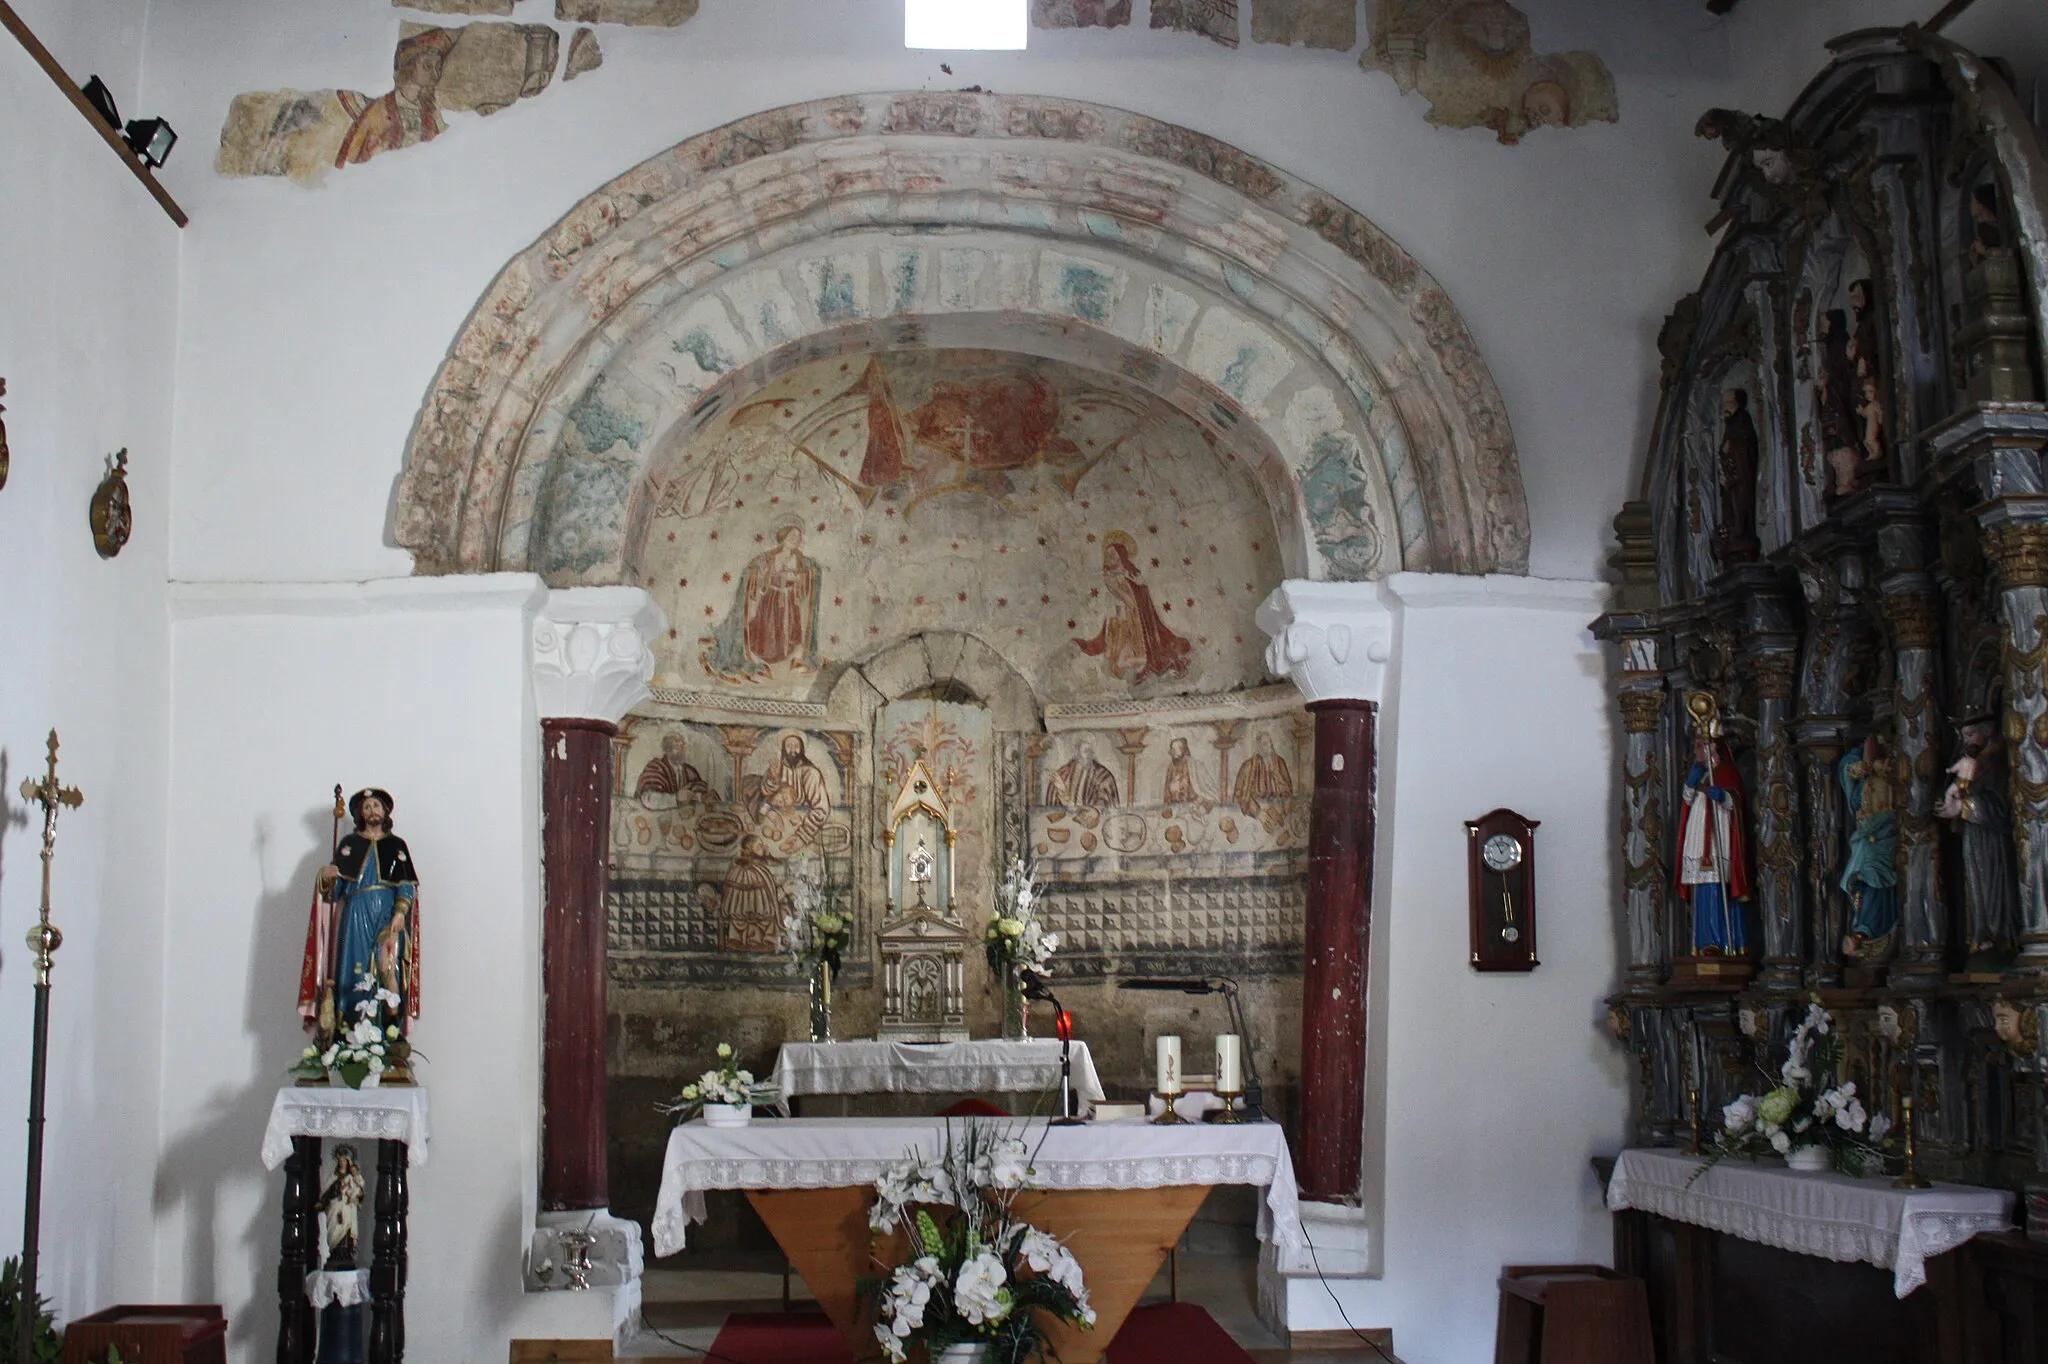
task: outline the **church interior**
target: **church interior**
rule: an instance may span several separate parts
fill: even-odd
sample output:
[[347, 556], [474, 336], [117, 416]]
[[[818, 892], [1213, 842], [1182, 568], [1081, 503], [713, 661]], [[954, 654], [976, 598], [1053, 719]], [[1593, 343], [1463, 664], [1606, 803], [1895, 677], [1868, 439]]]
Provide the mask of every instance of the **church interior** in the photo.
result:
[[0, 1361], [1094, 1361], [2017, 1364], [2048, 1352], [2048, 7], [2019, 0], [3, 0], [0, 41], [0, 534], [15, 586], [0, 601]]

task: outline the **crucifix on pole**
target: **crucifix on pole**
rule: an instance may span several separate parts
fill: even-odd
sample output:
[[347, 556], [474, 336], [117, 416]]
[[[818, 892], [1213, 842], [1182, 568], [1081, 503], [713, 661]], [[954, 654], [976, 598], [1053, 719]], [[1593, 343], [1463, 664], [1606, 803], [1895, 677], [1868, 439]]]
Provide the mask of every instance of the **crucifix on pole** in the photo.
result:
[[59, 785], [57, 775], [59, 739], [54, 728], [47, 738], [47, 771], [40, 781], [25, 779], [20, 789], [23, 800], [43, 806], [42, 877], [39, 921], [26, 936], [35, 961], [35, 994], [24, 1227], [21, 1266], [22, 1299], [17, 1314], [16, 1359], [32, 1360], [35, 1329], [38, 1321], [38, 1253], [51, 965], [63, 938], [50, 919], [50, 889], [57, 817], [62, 807], [81, 807], [84, 797], [78, 788]]

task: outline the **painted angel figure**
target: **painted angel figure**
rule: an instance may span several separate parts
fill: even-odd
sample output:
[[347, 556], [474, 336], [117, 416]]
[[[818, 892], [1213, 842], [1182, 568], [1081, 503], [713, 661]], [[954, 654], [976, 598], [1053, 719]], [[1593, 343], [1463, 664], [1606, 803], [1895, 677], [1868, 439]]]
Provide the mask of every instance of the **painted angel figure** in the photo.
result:
[[1741, 780], [1725, 742], [1703, 731], [1695, 740], [1694, 759], [1683, 788], [1677, 887], [1693, 909], [1693, 951], [1700, 956], [1745, 955], [1748, 950], [1742, 905], [1752, 894]]

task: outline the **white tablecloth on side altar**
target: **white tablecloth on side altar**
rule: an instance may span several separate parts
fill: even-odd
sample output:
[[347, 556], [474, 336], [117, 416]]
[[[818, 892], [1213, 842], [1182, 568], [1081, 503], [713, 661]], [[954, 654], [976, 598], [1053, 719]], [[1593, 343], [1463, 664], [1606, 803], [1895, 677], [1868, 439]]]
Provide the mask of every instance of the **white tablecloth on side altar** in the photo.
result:
[[[1192, 1185], [1245, 1184], [1266, 1189], [1258, 1220], [1258, 1237], [1286, 1251], [1304, 1247], [1292, 1161], [1281, 1127], [1272, 1123], [1153, 1125], [1142, 1120], [1050, 1128], [1041, 1120], [975, 1119], [1020, 1136], [1031, 1152], [1032, 1186], [1048, 1190], [1142, 1189]], [[930, 1156], [943, 1149], [945, 1119], [759, 1119], [741, 1129], [708, 1128], [698, 1119], [671, 1130], [652, 1227], [657, 1256], [682, 1250], [687, 1223], [705, 1221], [704, 1191], [867, 1187], [914, 1146]]]
[[1790, 1251], [1838, 1261], [1863, 1261], [1893, 1271], [1895, 1295], [1902, 1299], [1926, 1281], [1925, 1260], [1959, 1246], [1978, 1233], [2002, 1231], [2012, 1226], [2013, 1194], [2004, 1190], [1940, 1183], [1927, 1190], [1896, 1189], [1883, 1177], [1857, 1179], [1836, 1173], [1800, 1173], [1774, 1164], [1752, 1164], [1745, 1158], [1727, 1159], [1689, 1184], [1702, 1159], [1667, 1151], [1630, 1149], [1619, 1156], [1606, 1195], [1611, 1210], [1637, 1209]]
[[394, 1086], [354, 1091], [343, 1086], [287, 1086], [278, 1090], [262, 1142], [262, 1158], [266, 1168], [275, 1170], [291, 1155], [293, 1136], [309, 1136], [329, 1140], [397, 1140], [407, 1143], [409, 1166], [424, 1166], [428, 1161], [429, 1127], [427, 1091], [421, 1086]]
[[[1014, 1041], [988, 1039], [938, 1044], [918, 1044], [872, 1040], [786, 1043], [780, 1048], [771, 1081], [785, 1097], [887, 1093], [1014, 1093], [1058, 1091], [1060, 1043], [1050, 1039]], [[1073, 1090], [1079, 1099], [1096, 1103], [1105, 1097], [1086, 1042], [1075, 1041], [1071, 1048]]]

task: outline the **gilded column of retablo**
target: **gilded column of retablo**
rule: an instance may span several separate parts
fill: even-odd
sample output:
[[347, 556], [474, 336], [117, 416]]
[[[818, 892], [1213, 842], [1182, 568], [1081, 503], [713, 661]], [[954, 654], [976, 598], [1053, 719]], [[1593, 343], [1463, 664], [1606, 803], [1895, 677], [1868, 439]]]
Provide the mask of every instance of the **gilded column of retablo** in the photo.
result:
[[1895, 979], [1940, 978], [1944, 973], [1946, 918], [1939, 876], [1939, 833], [1933, 814], [1942, 769], [1940, 723], [1936, 697], [1937, 597], [1918, 574], [1898, 591], [1888, 582], [1882, 605], [1892, 634], [1894, 661], [1894, 729], [1903, 796], [1898, 813], [1899, 923], [1900, 949]]
[[2006, 523], [1986, 530], [1986, 551], [1999, 570], [2005, 630], [2006, 713], [2005, 733], [2013, 763], [2013, 824], [2020, 874], [2021, 964], [2037, 972], [2048, 967], [2048, 689], [2044, 689], [2044, 665], [2048, 665], [2048, 524]]
[[1757, 722], [1755, 815], [1757, 836], [1756, 891], [1763, 940], [1762, 985], [1767, 988], [1796, 989], [1800, 986], [1803, 966], [1800, 903], [1799, 783], [1791, 730], [1796, 657], [1789, 647], [1758, 654], [1753, 663]]

